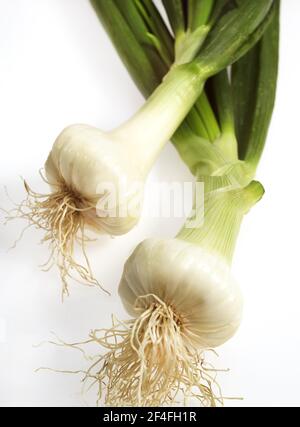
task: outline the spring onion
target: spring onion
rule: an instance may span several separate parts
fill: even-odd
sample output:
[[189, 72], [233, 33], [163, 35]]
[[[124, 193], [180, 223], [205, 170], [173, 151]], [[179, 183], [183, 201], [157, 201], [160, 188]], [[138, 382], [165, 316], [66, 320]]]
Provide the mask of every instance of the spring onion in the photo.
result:
[[[217, 17], [212, 10], [213, 20], [202, 34], [200, 44], [192, 49], [187, 58], [180, 53], [161, 83], [141, 109], [129, 120], [114, 131], [104, 132], [87, 125], [73, 125], [65, 129], [56, 140], [45, 165], [45, 180], [51, 188], [50, 194], [43, 195], [32, 191], [27, 183], [25, 184], [28, 195], [27, 200], [22, 203], [17, 215], [28, 220], [33, 225], [45, 231], [44, 239], [50, 246], [52, 258], [59, 268], [63, 284], [64, 294], [68, 289], [68, 280], [73, 274], [88, 285], [98, 283], [94, 277], [86, 253], [87, 229], [114, 235], [127, 233], [136, 223], [138, 218], [129, 214], [120, 216], [117, 211], [122, 210], [138, 197], [133, 181], [144, 182], [150, 169], [162, 148], [175, 132], [200, 96], [206, 80], [239, 58], [241, 52], [250, 48], [253, 39], [272, 8], [272, 0], [252, 1], [246, 0], [228, 12], [218, 10]], [[161, 24], [150, 2], [129, 2], [137, 6], [140, 14], [144, 3], [148, 7], [157, 36], [153, 39], [148, 35], [149, 44], [155, 45], [154, 40], [158, 41], [159, 57], [163, 56], [167, 57], [170, 51], [169, 39], [164, 31], [158, 32]], [[97, 205], [103, 197], [107, 197], [107, 189], [103, 187], [106, 182], [114, 187], [117, 195], [120, 181], [126, 183], [127, 189], [114, 206], [99, 213]], [[84, 267], [74, 259], [74, 243], [79, 243], [85, 258]], [[124, 1], [113, 0], [102, 4], [104, 8], [117, 5], [124, 11]], [[193, 30], [182, 43], [186, 44], [189, 39], [194, 46], [195, 40], [194, 34], [196, 23], [193, 21]], [[199, 28], [203, 26], [203, 15], [199, 14]], [[145, 52], [145, 59], [152, 57]], [[196, 53], [195, 58], [190, 58]]]

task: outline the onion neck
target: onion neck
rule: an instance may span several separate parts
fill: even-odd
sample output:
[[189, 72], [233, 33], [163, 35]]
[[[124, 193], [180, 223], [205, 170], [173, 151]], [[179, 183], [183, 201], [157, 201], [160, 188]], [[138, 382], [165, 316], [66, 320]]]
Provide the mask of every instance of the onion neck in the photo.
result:
[[147, 172], [150, 170], [158, 155], [164, 146], [172, 136], [180, 125], [202, 92], [205, 81], [205, 77], [198, 65], [192, 63], [173, 67], [166, 76], [162, 83], [139, 111], [129, 120], [110, 134], [113, 138], [127, 145], [129, 150], [138, 160], [140, 166]]
[[[218, 254], [225, 259], [228, 264], [231, 264], [237, 238], [244, 215], [261, 199], [264, 193], [263, 187], [259, 182], [255, 181], [250, 182], [247, 186], [241, 187], [229, 176], [209, 177], [204, 183], [205, 187], [204, 204], [195, 202], [193, 213], [177, 236], [178, 238], [201, 246], [210, 252]], [[197, 214], [197, 221], [193, 224], [190, 220], [194, 220]]]

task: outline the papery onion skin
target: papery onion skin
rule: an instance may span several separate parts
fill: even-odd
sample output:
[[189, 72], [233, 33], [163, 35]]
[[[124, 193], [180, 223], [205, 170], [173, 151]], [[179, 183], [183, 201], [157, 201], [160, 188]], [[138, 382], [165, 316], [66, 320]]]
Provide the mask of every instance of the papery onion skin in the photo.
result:
[[[45, 166], [46, 176], [54, 192], [59, 186], [64, 185], [73, 193], [78, 195], [84, 202], [82, 208], [92, 207], [81, 214], [86, 218], [86, 223], [97, 232], [105, 232], [112, 235], [122, 235], [131, 230], [139, 220], [139, 216], [134, 213], [139, 213], [139, 205], [143, 198], [143, 187], [146, 171], [142, 169], [136, 157], [132, 156], [126, 145], [96, 128], [86, 125], [77, 124], [67, 127], [57, 138], [49, 155]], [[107, 193], [110, 198], [108, 205], [104, 211], [96, 208]], [[119, 211], [124, 207], [124, 214], [120, 215]], [[137, 203], [136, 207], [132, 206], [132, 202]]]
[[217, 254], [210, 253], [200, 246], [177, 239], [147, 239], [138, 246], [125, 264], [123, 275], [119, 287], [119, 293], [126, 310], [131, 316], [136, 317], [135, 307], [137, 299], [142, 296], [151, 294], [155, 295], [174, 310], [181, 320], [186, 332], [197, 348], [214, 348], [223, 344], [233, 336], [241, 323], [243, 306], [241, 292], [230, 272], [230, 267], [224, 259]]

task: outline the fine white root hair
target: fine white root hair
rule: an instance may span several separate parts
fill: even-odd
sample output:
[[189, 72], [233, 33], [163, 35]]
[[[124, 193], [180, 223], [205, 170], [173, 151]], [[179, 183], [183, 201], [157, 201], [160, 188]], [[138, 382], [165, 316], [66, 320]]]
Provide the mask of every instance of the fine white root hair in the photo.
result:
[[[50, 253], [49, 258], [46, 263], [42, 266], [43, 270], [47, 271], [55, 265], [58, 267], [62, 283], [62, 296], [69, 295], [69, 279], [73, 280], [87, 286], [96, 286], [107, 292], [94, 277], [88, 258], [86, 251], [86, 243], [92, 240], [86, 234], [86, 222], [84, 214], [93, 209], [93, 206], [90, 204], [74, 191], [69, 188], [63, 183], [52, 186], [55, 190], [49, 194], [40, 194], [32, 190], [24, 179], [24, 184], [27, 195], [24, 201], [19, 204], [14, 204], [15, 206], [11, 211], [7, 212], [6, 222], [17, 219], [22, 219], [28, 222], [27, 226], [23, 231], [21, 237], [24, 231], [31, 227], [43, 230], [44, 234], [42, 242], [48, 244]], [[74, 251], [77, 244], [80, 249], [84, 259], [84, 265], [81, 265], [74, 257]], [[46, 178], [41, 174], [44, 181], [50, 185]]]
[[[99, 388], [97, 403], [109, 406], [139, 406], [143, 407], [189, 405], [192, 398], [195, 405], [195, 398], [199, 405], [205, 407], [223, 406], [224, 402], [220, 388], [216, 381], [216, 370], [204, 360], [204, 349], [200, 350], [195, 348], [190, 341], [186, 332], [184, 322], [171, 306], [167, 305], [154, 295], [148, 295], [138, 299], [136, 306], [138, 315], [136, 319], [124, 322], [113, 320], [112, 328], [92, 331], [88, 339], [82, 345], [96, 344], [108, 351], [105, 355], [93, 357], [93, 361], [85, 373], [83, 379], [84, 389], [88, 390], [95, 385]], [[67, 344], [61, 341], [57, 345], [66, 345], [81, 351], [81, 344]], [[59, 372], [70, 373], [68, 370]], [[82, 371], [77, 371], [73, 373], [82, 373]]]

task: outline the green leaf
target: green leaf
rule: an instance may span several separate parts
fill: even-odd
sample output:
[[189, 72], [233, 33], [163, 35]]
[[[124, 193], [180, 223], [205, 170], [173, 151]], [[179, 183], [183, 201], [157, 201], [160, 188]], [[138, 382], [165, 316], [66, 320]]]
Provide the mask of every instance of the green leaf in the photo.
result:
[[207, 38], [202, 50], [199, 55], [196, 61], [202, 69], [206, 71], [208, 76], [215, 74], [231, 64], [235, 59], [236, 53], [240, 47], [244, 45], [251, 34], [253, 34], [257, 28], [263, 21], [272, 5], [273, 0], [244, 0], [240, 6], [230, 11], [223, 16], [221, 18], [212, 30]]
[[[151, 34], [152, 29], [151, 20], [147, 13], [147, 12], [139, 1], [127, 0], [109, 0], [114, 2], [125, 19], [136, 39], [145, 51], [150, 61], [154, 66], [158, 73], [162, 68], [166, 74], [166, 72], [172, 62], [172, 56], [168, 53], [163, 44], [160, 44], [160, 48], [159, 52], [155, 47], [153, 50], [153, 43], [148, 41], [152, 38], [148, 36]], [[162, 78], [163, 74], [159, 76]], [[153, 36], [156, 37], [155, 33]]]
[[230, 133], [234, 134], [234, 113], [232, 95], [232, 90], [229, 79], [228, 70], [224, 69], [219, 73], [215, 76], [210, 79], [207, 84], [209, 92], [210, 99], [212, 99], [216, 110], [218, 115], [219, 122], [221, 129], [222, 133]]
[[209, 100], [206, 93], [206, 86], [204, 91], [201, 97], [196, 101], [195, 107], [202, 120], [206, 127], [207, 133], [209, 137], [210, 142], [212, 142], [219, 138], [221, 133], [218, 122]]
[[244, 57], [233, 66], [232, 73], [232, 78], [234, 98], [235, 120], [236, 133], [238, 138], [240, 157], [243, 159], [254, 169], [256, 168], [263, 151], [274, 106], [276, 91], [278, 69], [279, 49], [279, 24], [280, 2], [276, 0], [275, 5], [275, 12], [269, 26], [260, 42]]
[[210, 26], [214, 25], [219, 19], [220, 17], [236, 7], [234, 0], [216, 0], [215, 3], [209, 22]]
[[186, 28], [185, 16], [184, 11], [182, 0], [162, 0], [162, 2], [166, 11], [170, 24], [174, 33], [175, 37], [185, 32]]
[[207, 24], [211, 16], [212, 11], [214, 6], [215, 0], [189, 0], [188, 5], [188, 27], [191, 31], [195, 31], [199, 27]]
[[164, 47], [163, 43], [161, 43], [161, 40], [155, 35], [151, 33], [147, 33], [147, 38], [150, 45], [154, 47], [156, 51], [160, 54], [160, 57], [164, 62], [168, 70], [172, 63], [170, 60], [170, 58]]
[[190, 127], [197, 136], [204, 138], [208, 140], [209, 140], [209, 135], [206, 127], [205, 124], [202, 119], [201, 115], [196, 108], [193, 108], [187, 116], [186, 118], [186, 122], [188, 123]]
[[256, 45], [247, 55], [233, 65], [232, 70], [232, 78], [233, 94], [235, 117], [235, 129], [238, 142], [240, 159], [244, 159], [249, 141], [252, 125], [256, 101], [257, 85], [259, 71], [259, 55], [260, 47]]
[[174, 41], [166, 25], [159, 12], [154, 4], [152, 0], [134, 0], [138, 6], [141, 12], [144, 11], [144, 16], [150, 28], [152, 33], [160, 40], [160, 43], [164, 50], [168, 55], [170, 65], [174, 59]]
[[[132, 31], [124, 17], [113, 0], [90, 0], [101, 21], [106, 31], [110, 37], [124, 64], [141, 92], [147, 97], [151, 94], [160, 83], [162, 78], [166, 72], [166, 66], [162, 63], [153, 63], [153, 57], [150, 59], [149, 55], [138, 41]], [[149, 41], [146, 35], [145, 39], [149, 45]]]
[[[253, 33], [249, 36], [247, 40], [237, 51], [233, 59], [233, 63], [235, 62], [247, 54], [259, 41], [262, 37], [268, 27], [273, 19], [276, 12], [277, 5], [276, 7], [276, 5], [278, 0], [274, 0], [273, 4], [265, 18], [262, 22]], [[245, 0], [241, 0], [239, 1], [243, 1]]]
[[[139, 10], [135, 1], [129, 0], [110, 0], [110, 2], [113, 1], [121, 12], [125, 19], [135, 36], [138, 42], [143, 43], [147, 43], [147, 34], [150, 29], [145, 22], [141, 17]], [[108, 4], [107, 0], [105, 4]]]

